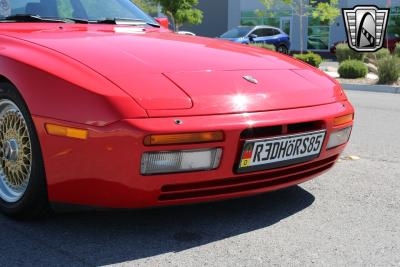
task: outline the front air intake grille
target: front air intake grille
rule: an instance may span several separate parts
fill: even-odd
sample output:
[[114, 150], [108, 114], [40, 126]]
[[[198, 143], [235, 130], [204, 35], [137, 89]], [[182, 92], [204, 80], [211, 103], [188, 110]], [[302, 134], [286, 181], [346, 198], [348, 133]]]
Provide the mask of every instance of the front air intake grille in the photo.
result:
[[304, 132], [308, 132], [320, 130], [325, 129], [325, 123], [322, 121], [314, 121], [310, 122], [305, 122], [293, 124], [273, 126], [251, 128], [244, 130], [241, 134], [240, 139], [250, 139], [265, 138], [275, 136], [290, 134], [294, 134]]
[[332, 167], [339, 156], [335, 156], [329, 158], [305, 164], [295, 166], [288, 168], [271, 170], [264, 173], [245, 176], [241, 176], [224, 179], [201, 182], [182, 184], [172, 184], [166, 185], [161, 188], [161, 194], [158, 199], [161, 201], [166, 201], [187, 199], [221, 195], [242, 192], [271, 187], [279, 185], [288, 184], [298, 181], [301, 181], [325, 171]]

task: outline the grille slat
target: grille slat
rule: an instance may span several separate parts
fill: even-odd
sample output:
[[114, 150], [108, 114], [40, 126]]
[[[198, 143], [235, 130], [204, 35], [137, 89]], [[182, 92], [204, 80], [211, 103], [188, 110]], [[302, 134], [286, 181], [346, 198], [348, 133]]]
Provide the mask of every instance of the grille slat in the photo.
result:
[[248, 191], [254, 190], [276, 186], [283, 184], [287, 184], [303, 180], [311, 176], [316, 175], [325, 171], [332, 167], [335, 163], [331, 163], [321, 168], [315, 169], [315, 170], [298, 175], [290, 176], [286, 178], [282, 179], [271, 180], [263, 181], [256, 183], [240, 185], [232, 187], [203, 190], [192, 192], [173, 193], [169, 194], [164, 194], [160, 195], [159, 200], [162, 201], [166, 201], [179, 200], [193, 198], [207, 197], [211, 196], [229, 194]]
[[249, 139], [266, 138], [275, 136], [305, 132], [315, 131], [325, 129], [325, 123], [322, 121], [314, 121], [310, 122], [304, 122], [293, 124], [273, 126], [259, 127], [251, 128], [244, 130], [241, 134], [240, 139]]
[[284, 169], [277, 169], [253, 175], [235, 177], [226, 179], [184, 184], [176, 184], [166, 185], [161, 188], [162, 193], [159, 198], [161, 201], [200, 197], [232, 193], [256, 189], [271, 186], [287, 183], [291, 181], [300, 180], [324, 171], [333, 166], [338, 157], [337, 154], [336, 156], [302, 165]]

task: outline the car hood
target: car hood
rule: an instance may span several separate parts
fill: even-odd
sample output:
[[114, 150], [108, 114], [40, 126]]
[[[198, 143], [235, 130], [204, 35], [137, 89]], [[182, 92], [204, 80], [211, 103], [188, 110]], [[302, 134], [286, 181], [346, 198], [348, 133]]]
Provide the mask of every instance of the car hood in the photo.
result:
[[[168, 32], [130, 27], [87, 25], [78, 25], [61, 27], [50, 24], [40, 28], [36, 26], [24, 31], [9, 31], [4, 33], [56, 51], [74, 59], [91, 68], [111, 81], [131, 96], [152, 116], [223, 114], [241, 112], [251, 112], [293, 108], [331, 103], [337, 100], [339, 87], [334, 82], [318, 71], [286, 56], [265, 50], [236, 44], [222, 40], [179, 35]], [[251, 76], [258, 82], [252, 83], [244, 79], [245, 76]]]

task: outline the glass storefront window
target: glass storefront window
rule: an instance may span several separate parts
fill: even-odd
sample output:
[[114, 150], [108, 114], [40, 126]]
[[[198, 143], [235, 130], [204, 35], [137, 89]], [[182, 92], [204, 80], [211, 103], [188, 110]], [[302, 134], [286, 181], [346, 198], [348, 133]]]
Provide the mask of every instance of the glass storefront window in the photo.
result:
[[[329, 50], [330, 42], [330, 27], [329, 22], [323, 22], [318, 18], [314, 18], [310, 15], [308, 18], [308, 26], [307, 45], [307, 49], [310, 50], [325, 51]], [[326, 0], [317, 0], [310, 2], [312, 7], [316, 7], [318, 3], [324, 3], [329, 2]]]
[[321, 22], [318, 18], [315, 18], [309, 17], [308, 22], [307, 48], [309, 50], [329, 50], [330, 34], [330, 27], [328, 23]]
[[391, 9], [390, 16], [388, 24], [388, 32], [389, 38], [393, 36], [396, 36], [396, 34], [400, 37], [400, 6], [396, 7], [392, 7]]
[[307, 49], [312, 50], [328, 50], [329, 48], [329, 41], [330, 27], [328, 26], [317, 26], [313, 27], [308, 27], [307, 45]]
[[246, 26], [252, 26], [261, 25], [263, 24], [262, 19], [263, 18], [247, 17], [242, 17], [241, 20], [241, 25]]
[[280, 18], [283, 17], [292, 16], [292, 11], [290, 10], [271, 10], [273, 11], [269, 12], [263, 16], [261, 16], [257, 15], [255, 11], [243, 11], [241, 14], [241, 25], [247, 26], [266, 25], [277, 27], [279, 28], [280, 26]]

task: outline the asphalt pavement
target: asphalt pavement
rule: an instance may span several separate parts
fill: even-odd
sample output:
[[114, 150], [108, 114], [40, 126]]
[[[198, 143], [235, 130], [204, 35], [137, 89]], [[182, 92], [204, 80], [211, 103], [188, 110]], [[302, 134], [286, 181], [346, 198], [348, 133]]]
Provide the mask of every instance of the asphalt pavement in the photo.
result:
[[351, 91], [347, 93], [357, 109], [356, 123], [351, 142], [342, 159], [331, 171], [314, 180], [290, 189], [254, 197], [200, 205], [125, 212], [94, 212], [59, 214], [44, 221], [32, 222], [16, 222], [0, 214], [0, 266], [94, 266], [101, 265], [144, 266], [267, 266], [271, 265], [308, 266], [400, 266], [400, 95]]

